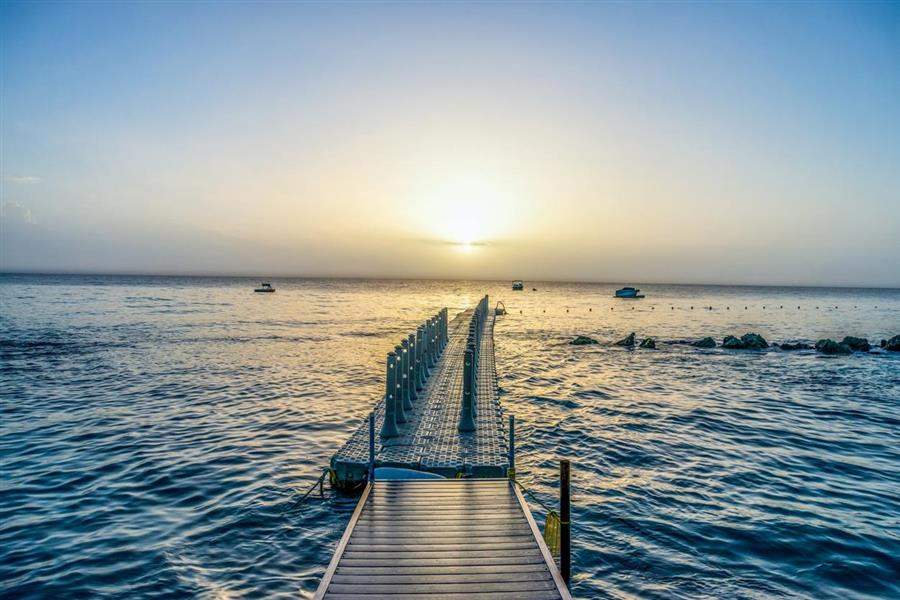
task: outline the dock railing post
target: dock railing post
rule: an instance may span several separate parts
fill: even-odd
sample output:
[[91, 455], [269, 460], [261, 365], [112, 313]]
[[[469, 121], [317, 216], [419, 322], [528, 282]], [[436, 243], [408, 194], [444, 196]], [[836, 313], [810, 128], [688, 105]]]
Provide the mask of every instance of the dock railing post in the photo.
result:
[[472, 376], [473, 358], [471, 350], [466, 350], [464, 358], [463, 389], [460, 418], [458, 427], [459, 431], [468, 432], [475, 430], [475, 422], [472, 408], [473, 400], [473, 392], [471, 384]]
[[405, 412], [404, 392], [405, 384], [403, 377], [403, 362], [404, 350], [402, 346], [398, 345], [395, 349], [396, 358], [395, 363], [395, 407], [396, 421], [398, 424], [407, 423], [407, 418]]
[[369, 482], [374, 482], [375, 472], [375, 413], [371, 411], [368, 418], [369, 426], [369, 455], [368, 478]]
[[426, 335], [428, 339], [427, 346], [428, 344], [428, 351], [426, 363], [426, 368], [429, 370], [435, 366], [436, 362], [436, 352], [437, 350], [435, 342], [435, 319], [430, 319], [426, 328]]
[[405, 412], [413, 408], [410, 391], [409, 368], [409, 363], [410, 353], [407, 339], [401, 340], [401, 351], [402, 357], [400, 370], [402, 379], [402, 401], [404, 412], [404, 418], [406, 418]]
[[409, 389], [410, 409], [412, 408], [412, 404], [418, 397], [416, 390], [416, 383], [415, 370], [417, 349], [415, 343], [415, 338], [413, 334], [410, 334], [405, 341], [408, 355], [408, 367], [407, 371], [409, 383]]
[[508, 421], [509, 431], [509, 441], [508, 454], [509, 470], [508, 472], [509, 478], [515, 480], [515, 419], [514, 415], [509, 415]]
[[560, 575], [568, 588], [571, 576], [571, 527], [570, 522], [571, 518], [570, 503], [570, 462], [567, 458], [560, 461]]
[[395, 354], [391, 352], [387, 354], [387, 365], [385, 403], [384, 420], [380, 435], [383, 438], [390, 438], [399, 436], [399, 431], [397, 427], [396, 404], [396, 381]]
[[420, 390], [424, 389], [426, 381], [425, 380], [424, 364], [425, 348], [425, 342], [423, 332], [423, 326], [418, 326], [416, 332], [416, 374], [415, 378], [416, 382], [416, 389]]

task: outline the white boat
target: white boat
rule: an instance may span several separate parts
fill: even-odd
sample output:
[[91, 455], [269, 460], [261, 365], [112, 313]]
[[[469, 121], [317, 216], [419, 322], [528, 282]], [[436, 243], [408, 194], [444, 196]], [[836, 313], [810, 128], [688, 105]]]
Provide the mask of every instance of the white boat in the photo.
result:
[[263, 293], [271, 293], [275, 292], [275, 289], [270, 282], [261, 282], [258, 287], [254, 288], [254, 292]]
[[646, 297], [638, 293], [640, 290], [636, 288], [632, 287], [623, 287], [615, 292], [615, 298], [633, 298], [638, 299]]
[[523, 281], [519, 280], [513, 281], [511, 290], [520, 291], [524, 289], [524, 285]]

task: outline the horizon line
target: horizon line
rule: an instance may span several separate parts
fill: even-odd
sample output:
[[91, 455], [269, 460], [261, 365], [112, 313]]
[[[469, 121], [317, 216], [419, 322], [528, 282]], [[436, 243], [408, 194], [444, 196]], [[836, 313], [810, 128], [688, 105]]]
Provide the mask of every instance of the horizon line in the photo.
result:
[[[446, 277], [354, 275], [270, 275], [266, 276], [228, 273], [206, 272], [139, 272], [117, 271], [70, 271], [0, 270], [0, 276], [16, 275], [33, 276], [89, 276], [112, 277], [204, 278], [267, 279], [341, 280], [352, 281], [403, 281], [490, 282], [513, 281], [517, 279]], [[551, 279], [532, 279], [531, 282], [562, 284], [615, 285], [626, 283], [643, 285], [713, 287], [805, 288], [814, 289], [832, 288], [843, 289], [869, 289], [895, 291], [900, 291], [900, 285], [864, 285], [856, 284], [742, 283], [679, 282], [622, 280], [622, 281]]]

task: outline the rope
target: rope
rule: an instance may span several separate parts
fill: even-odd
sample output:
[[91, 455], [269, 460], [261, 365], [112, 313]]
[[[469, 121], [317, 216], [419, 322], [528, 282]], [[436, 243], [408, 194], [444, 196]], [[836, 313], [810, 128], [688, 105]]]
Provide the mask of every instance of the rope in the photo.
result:
[[557, 511], [543, 503], [536, 495], [517, 480], [513, 478], [511, 481], [517, 485], [529, 497], [547, 512], [543, 534], [544, 541], [553, 556], [559, 556], [560, 552], [560, 529], [561, 521]]
[[333, 470], [327, 467], [319, 477], [297, 502], [292, 505], [288, 510], [293, 510], [301, 507], [315, 489], [319, 486], [320, 497], [324, 496], [323, 482], [326, 476], [329, 476], [331, 484], [335, 481], [336, 476]]

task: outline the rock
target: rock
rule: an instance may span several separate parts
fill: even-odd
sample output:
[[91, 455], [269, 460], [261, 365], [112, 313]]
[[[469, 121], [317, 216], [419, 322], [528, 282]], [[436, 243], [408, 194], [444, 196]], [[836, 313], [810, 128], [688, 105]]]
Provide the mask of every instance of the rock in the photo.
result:
[[779, 347], [783, 350], [789, 351], [804, 350], [810, 350], [814, 348], [810, 345], [805, 343], [800, 342], [798, 343], [782, 343]]
[[635, 333], [632, 332], [630, 335], [623, 339], [615, 342], [615, 346], [632, 347], [635, 345]]
[[575, 345], [585, 345], [596, 344], [599, 342], [592, 338], [582, 335], [578, 335], [575, 339], [568, 343]]
[[745, 349], [763, 349], [768, 347], [769, 345], [763, 337], [754, 333], [748, 333], [741, 336], [741, 341]]
[[841, 344], [845, 345], [851, 348], [851, 350], [864, 352], [868, 352], [870, 350], [871, 346], [866, 338], [859, 338], [851, 336], [847, 336], [842, 340]]
[[723, 348], [730, 349], [743, 349], [744, 345], [742, 341], [734, 336], [729, 335], [724, 338], [722, 345]]
[[885, 349], [889, 351], [900, 352], [900, 335], [897, 335], [887, 340], [884, 346]]
[[716, 344], [715, 340], [711, 337], [706, 337], [698, 341], [692, 342], [691, 345], [696, 347], [703, 348], [715, 348], [717, 344]]
[[838, 343], [830, 339], [822, 339], [817, 342], [815, 346], [816, 350], [824, 354], [829, 354], [833, 355], [840, 354], [851, 354], [852, 352], [851, 348], [844, 344]]
[[656, 343], [653, 338], [644, 338], [640, 344], [640, 348], [651, 349], [656, 349]]

